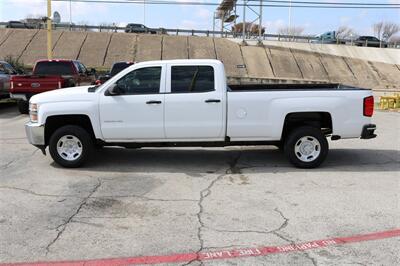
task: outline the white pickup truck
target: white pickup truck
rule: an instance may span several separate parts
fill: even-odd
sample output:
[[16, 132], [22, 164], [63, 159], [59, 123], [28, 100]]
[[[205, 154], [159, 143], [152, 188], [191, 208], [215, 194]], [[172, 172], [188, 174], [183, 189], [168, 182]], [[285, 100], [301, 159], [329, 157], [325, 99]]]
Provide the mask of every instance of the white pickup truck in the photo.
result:
[[47, 146], [54, 161], [65, 167], [78, 167], [86, 161], [96, 146], [120, 146], [129, 148], [190, 146], [213, 147], [248, 145], [275, 145], [284, 150], [291, 163], [300, 168], [313, 168], [319, 166], [327, 156], [328, 148], [327, 136], [334, 140], [344, 138], [358, 138], [367, 139], [377, 137], [374, 133], [376, 126], [370, 123], [374, 108], [374, 100], [370, 90], [330, 84], [227, 85], [223, 63], [216, 60], [171, 60], [169, 61], [151, 61], [138, 63], [122, 71], [102, 85], [93, 87], [80, 87], [61, 89], [35, 95], [30, 100], [30, 122], [25, 125], [28, 141], [42, 150], [44, 154]]

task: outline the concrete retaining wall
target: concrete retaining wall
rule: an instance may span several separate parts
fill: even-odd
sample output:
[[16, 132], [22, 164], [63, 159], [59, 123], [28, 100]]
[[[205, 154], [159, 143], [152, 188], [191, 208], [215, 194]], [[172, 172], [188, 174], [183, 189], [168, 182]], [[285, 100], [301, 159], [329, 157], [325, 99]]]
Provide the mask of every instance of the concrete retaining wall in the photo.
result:
[[73, 32], [65, 31], [61, 36], [55, 47], [53, 51], [53, 58], [64, 59], [77, 59], [79, 56], [83, 45], [87, 37], [88, 33], [84, 32]]
[[88, 32], [86, 39], [81, 48], [78, 59], [85, 63], [87, 67], [92, 67], [101, 66], [104, 64], [105, 58], [108, 48], [112, 34], [110, 33], [100, 32], [102, 33]]
[[[54, 58], [78, 59], [90, 67], [109, 67], [116, 61], [142, 61], [166, 59], [199, 58], [205, 59], [209, 58], [221, 60], [225, 65], [227, 76], [245, 79], [251, 78], [298, 80], [308, 81], [315, 80], [340, 83], [368, 88], [386, 90], [400, 90], [400, 64], [391, 64], [373, 61], [378, 58], [391, 57], [393, 62], [397, 62], [398, 50], [329, 45], [325, 46], [302, 43], [282, 43], [287, 47], [267, 46], [244, 46], [226, 39], [190, 36], [144, 35], [117, 33], [78, 32], [60, 31], [53, 31], [53, 46]], [[35, 61], [46, 57], [46, 30], [0, 29], [0, 60], [9, 55], [18, 58], [27, 65], [33, 65]], [[366, 56], [366, 52], [371, 52], [370, 60], [364, 60], [351, 56], [346, 57], [331, 55], [340, 50], [345, 54], [358, 53], [357, 57]]]
[[114, 33], [111, 37], [110, 43], [106, 54], [104, 63], [103, 67], [111, 67], [114, 62], [123, 61], [135, 61], [135, 53], [137, 42], [137, 35], [120, 33]]
[[32, 30], [14, 29], [7, 38], [7, 35], [5, 39], [3, 42], [0, 47], [0, 58], [5, 58], [3, 57], [11, 56], [18, 59], [26, 49], [27, 47], [38, 32], [38, 30]]
[[162, 58], [163, 60], [176, 59], [187, 59], [189, 58], [188, 51], [188, 38], [185, 36], [164, 36], [162, 42]]
[[[20, 60], [26, 64], [31, 65], [33, 65], [37, 60], [42, 59], [47, 57], [47, 31], [45, 30], [40, 30], [33, 38], [23, 53], [20, 58]], [[59, 39], [63, 33], [62, 31], [54, 31], [52, 36], [53, 48], [53, 50], [55, 46]]]

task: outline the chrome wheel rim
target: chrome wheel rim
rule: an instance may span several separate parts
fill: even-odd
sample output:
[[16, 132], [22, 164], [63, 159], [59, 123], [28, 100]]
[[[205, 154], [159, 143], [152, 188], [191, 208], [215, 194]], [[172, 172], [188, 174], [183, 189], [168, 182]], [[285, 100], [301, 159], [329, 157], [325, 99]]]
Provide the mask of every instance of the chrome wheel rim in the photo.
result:
[[321, 147], [320, 143], [315, 137], [311, 136], [304, 136], [297, 141], [294, 148], [296, 157], [301, 161], [304, 162], [311, 162], [317, 159], [319, 156], [321, 152]]
[[83, 148], [83, 146], [81, 142], [76, 136], [70, 135], [65, 135], [58, 140], [57, 145], [57, 151], [60, 157], [64, 159], [64, 160], [71, 161], [77, 160], [82, 154]]

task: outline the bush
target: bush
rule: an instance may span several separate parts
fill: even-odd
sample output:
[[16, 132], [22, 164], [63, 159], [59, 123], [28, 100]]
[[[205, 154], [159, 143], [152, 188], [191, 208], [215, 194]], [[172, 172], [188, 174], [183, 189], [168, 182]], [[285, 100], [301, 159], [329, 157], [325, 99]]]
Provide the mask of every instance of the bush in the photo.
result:
[[23, 62], [20, 62], [18, 58], [15, 58], [9, 55], [4, 58], [4, 61], [8, 62], [17, 72], [19, 74], [24, 74], [26, 69], [26, 67]]

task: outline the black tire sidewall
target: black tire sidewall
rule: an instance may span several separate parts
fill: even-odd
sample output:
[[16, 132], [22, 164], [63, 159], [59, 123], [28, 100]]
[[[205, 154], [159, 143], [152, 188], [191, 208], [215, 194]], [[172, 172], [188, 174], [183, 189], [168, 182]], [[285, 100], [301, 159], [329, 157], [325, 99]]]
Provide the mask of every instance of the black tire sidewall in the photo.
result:
[[[299, 168], [304, 168], [308, 169], [313, 168], [320, 166], [327, 156], [329, 149], [329, 145], [327, 140], [319, 128], [308, 126], [304, 126], [293, 130], [292, 131], [287, 138], [285, 142], [284, 151], [290, 162], [295, 166]], [[305, 136], [311, 136], [316, 138], [319, 142], [321, 147], [321, 151], [318, 157], [314, 160], [310, 162], [304, 162], [297, 158], [294, 149], [295, 145], [300, 138]]]
[[29, 102], [21, 100], [20, 99], [17, 103], [18, 109], [21, 114], [28, 114], [29, 112]]
[[[79, 167], [84, 164], [89, 157], [93, 149], [93, 142], [89, 134], [86, 130], [81, 127], [72, 125], [67, 125], [69, 126], [64, 126], [56, 130], [51, 136], [49, 142], [49, 151], [51, 156], [56, 163], [64, 167], [70, 168], [74, 168]], [[57, 143], [61, 137], [66, 135], [71, 135], [77, 137], [80, 141], [83, 147], [82, 155], [77, 159], [73, 161], [68, 161], [64, 159], [58, 154], [57, 149]]]

